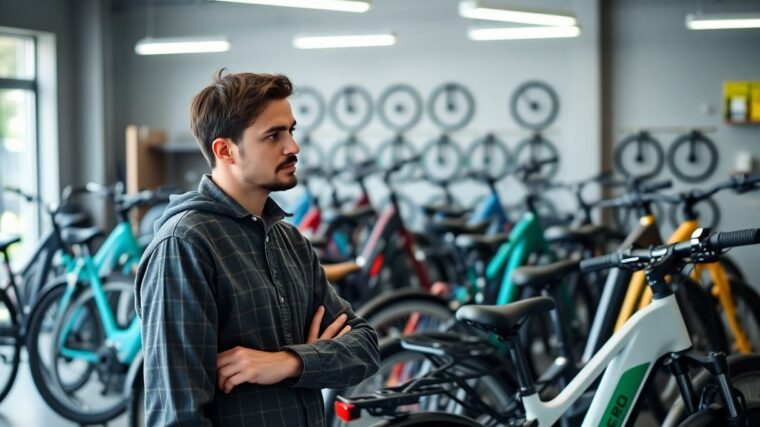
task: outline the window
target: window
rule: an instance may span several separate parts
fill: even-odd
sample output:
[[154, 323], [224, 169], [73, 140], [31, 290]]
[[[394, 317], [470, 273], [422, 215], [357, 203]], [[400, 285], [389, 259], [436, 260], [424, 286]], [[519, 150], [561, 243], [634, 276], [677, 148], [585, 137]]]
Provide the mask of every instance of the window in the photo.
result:
[[38, 177], [37, 98], [36, 61], [36, 47], [35, 38], [31, 36], [0, 33], [0, 186], [3, 190], [0, 200], [0, 233], [21, 235], [24, 242], [13, 257], [17, 264], [30, 246], [35, 242], [39, 219], [37, 206], [4, 189], [9, 188], [17, 188], [27, 193], [39, 194]]

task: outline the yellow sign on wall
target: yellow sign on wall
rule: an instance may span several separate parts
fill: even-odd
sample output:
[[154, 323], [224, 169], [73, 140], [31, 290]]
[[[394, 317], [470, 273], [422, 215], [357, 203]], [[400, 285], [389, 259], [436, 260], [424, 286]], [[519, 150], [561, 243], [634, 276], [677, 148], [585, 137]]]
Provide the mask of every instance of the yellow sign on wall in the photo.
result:
[[728, 81], [724, 83], [724, 119], [730, 123], [748, 123], [746, 122], [760, 123], [760, 81]]

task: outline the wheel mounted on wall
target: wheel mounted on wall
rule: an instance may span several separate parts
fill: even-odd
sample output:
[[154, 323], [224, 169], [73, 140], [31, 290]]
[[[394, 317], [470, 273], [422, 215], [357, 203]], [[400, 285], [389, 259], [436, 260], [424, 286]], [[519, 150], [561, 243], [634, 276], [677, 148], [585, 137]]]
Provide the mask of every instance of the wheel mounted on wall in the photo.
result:
[[711, 177], [717, 168], [719, 159], [719, 154], [714, 142], [698, 130], [694, 130], [686, 134], [680, 136], [670, 145], [667, 155], [667, 163], [672, 173], [681, 180], [688, 183], [699, 183]]
[[623, 175], [628, 178], [633, 177], [648, 179], [658, 175], [662, 170], [665, 164], [665, 154], [660, 142], [645, 131], [642, 131], [625, 137], [615, 148], [614, 159], [615, 168]]
[[553, 88], [543, 81], [532, 80], [523, 83], [515, 89], [510, 99], [510, 111], [513, 118], [521, 127], [537, 131], [544, 129], [550, 125], [557, 117], [559, 110], [559, 99]]

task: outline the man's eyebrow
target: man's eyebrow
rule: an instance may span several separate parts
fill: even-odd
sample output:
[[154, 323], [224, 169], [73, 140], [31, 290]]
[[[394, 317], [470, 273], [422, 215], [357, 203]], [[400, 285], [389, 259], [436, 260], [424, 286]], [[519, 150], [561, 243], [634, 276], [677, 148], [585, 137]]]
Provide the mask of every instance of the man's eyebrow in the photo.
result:
[[292, 124], [289, 126], [280, 125], [278, 126], [274, 126], [268, 129], [264, 132], [264, 134], [268, 134], [273, 132], [282, 131], [287, 131], [291, 129], [296, 126], [296, 121], [294, 120]]

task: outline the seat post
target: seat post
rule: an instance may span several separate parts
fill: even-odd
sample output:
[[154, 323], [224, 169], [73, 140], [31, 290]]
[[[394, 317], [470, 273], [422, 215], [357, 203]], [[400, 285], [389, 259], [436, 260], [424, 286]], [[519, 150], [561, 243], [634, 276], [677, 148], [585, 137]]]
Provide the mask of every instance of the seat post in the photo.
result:
[[522, 395], [529, 395], [535, 393], [534, 383], [526, 357], [520, 341], [519, 334], [516, 334], [504, 337], [504, 341], [508, 348], [513, 362], [515, 366], [520, 393]]

